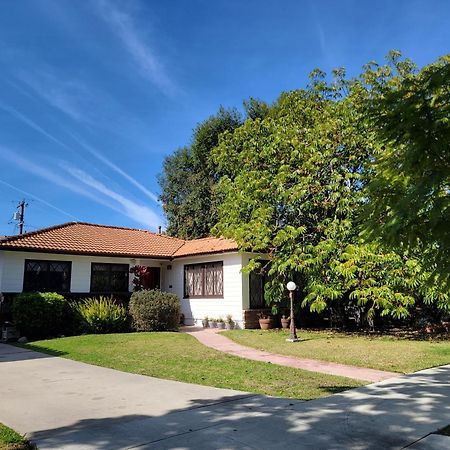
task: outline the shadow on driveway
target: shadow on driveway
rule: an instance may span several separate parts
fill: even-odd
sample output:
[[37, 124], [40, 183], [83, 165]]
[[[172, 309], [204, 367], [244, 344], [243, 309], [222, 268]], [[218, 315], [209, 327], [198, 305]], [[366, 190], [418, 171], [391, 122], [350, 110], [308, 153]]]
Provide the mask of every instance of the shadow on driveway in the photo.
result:
[[51, 449], [87, 449], [108, 450], [129, 448], [198, 450], [203, 449], [280, 449], [288, 447], [296, 449], [358, 449], [373, 450], [400, 449], [445, 426], [450, 423], [450, 366], [443, 366], [356, 389], [321, 399], [305, 402], [294, 400], [255, 396], [244, 398], [237, 396], [220, 397], [215, 400], [192, 399], [187, 408], [175, 409], [158, 416], [141, 414], [80, 420], [67, 426], [42, 430], [30, 436], [42, 450]]

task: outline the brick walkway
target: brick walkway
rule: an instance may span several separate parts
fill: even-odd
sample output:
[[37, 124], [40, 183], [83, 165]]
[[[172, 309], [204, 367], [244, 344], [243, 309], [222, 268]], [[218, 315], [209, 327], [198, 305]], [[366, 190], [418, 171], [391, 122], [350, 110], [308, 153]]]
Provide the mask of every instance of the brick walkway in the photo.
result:
[[[351, 366], [335, 363], [303, 358], [299, 358], [275, 354], [243, 346], [232, 341], [219, 333], [222, 330], [216, 329], [193, 327], [183, 327], [182, 331], [193, 336], [204, 345], [215, 349], [219, 351], [251, 360], [267, 362], [274, 364], [327, 374], [348, 377], [357, 380], [375, 382], [381, 381], [390, 378], [399, 376], [398, 373], [382, 371], [373, 369]], [[291, 345], [301, 345], [301, 341], [300, 343]]]

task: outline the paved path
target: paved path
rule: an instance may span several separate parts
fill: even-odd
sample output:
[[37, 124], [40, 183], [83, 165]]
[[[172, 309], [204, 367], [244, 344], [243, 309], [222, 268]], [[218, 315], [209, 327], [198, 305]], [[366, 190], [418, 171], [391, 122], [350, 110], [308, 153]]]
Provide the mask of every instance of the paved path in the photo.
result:
[[169, 449], [198, 450], [221, 449], [227, 450], [282, 449], [286, 448], [324, 450], [395, 450], [414, 444], [414, 449], [427, 450], [445, 449], [445, 441], [430, 434], [450, 423], [450, 365], [388, 380], [309, 402], [252, 395], [240, 392], [157, 379], [94, 366], [0, 344], [0, 421], [29, 436], [41, 450], [80, 450]]
[[[323, 361], [303, 358], [299, 358], [275, 354], [240, 345], [220, 334], [221, 330], [213, 328], [183, 327], [182, 331], [188, 333], [196, 338], [203, 344], [207, 346], [226, 353], [244, 358], [258, 361], [269, 362], [275, 364], [328, 374], [348, 377], [358, 380], [375, 382], [399, 376], [397, 373], [358, 367]], [[302, 345], [300, 343], [292, 345]]]

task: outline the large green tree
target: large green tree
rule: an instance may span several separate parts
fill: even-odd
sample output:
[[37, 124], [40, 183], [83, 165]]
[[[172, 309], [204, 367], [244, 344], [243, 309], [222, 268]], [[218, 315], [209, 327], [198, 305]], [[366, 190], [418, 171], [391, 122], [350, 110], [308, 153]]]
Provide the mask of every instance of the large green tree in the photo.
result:
[[390, 64], [385, 66], [369, 65], [361, 78], [359, 86], [366, 94], [365, 112], [379, 143], [374, 155], [373, 176], [367, 190], [368, 199], [367, 204], [368, 219], [364, 226], [370, 238], [381, 237], [384, 243], [392, 248], [413, 250], [419, 248], [425, 257], [429, 269], [433, 270], [436, 276], [432, 279], [449, 287], [450, 259], [450, 54], [417, 71], [411, 62], [399, 59], [399, 53], [390, 54]]
[[242, 124], [242, 117], [237, 110], [220, 108], [217, 114], [210, 117], [198, 125], [193, 132], [192, 142], [190, 146], [181, 148], [164, 160], [163, 173], [159, 179], [162, 194], [160, 198], [163, 204], [163, 208], [168, 222], [167, 233], [182, 238], [201, 238], [209, 235], [211, 228], [217, 221], [216, 202], [214, 192], [214, 187], [220, 177], [216, 167], [210, 159], [211, 150], [217, 145], [220, 134], [226, 131], [231, 131]]
[[[194, 130], [190, 145], [179, 149], [173, 154], [168, 156], [164, 161], [163, 172], [159, 179], [162, 194], [160, 198], [168, 223], [167, 232], [171, 235], [183, 238], [198, 238], [210, 236], [212, 227], [217, 223], [217, 206], [221, 200], [216, 194], [215, 187], [221, 176], [220, 171], [211, 157], [212, 149], [218, 145], [220, 135], [225, 132], [231, 132], [243, 123], [243, 116], [235, 109], [225, 109], [221, 107], [218, 112], [199, 124]], [[245, 116], [251, 118], [261, 118], [269, 113], [269, 105], [257, 99], [251, 98], [244, 102], [244, 108]]]
[[[316, 71], [309, 89], [282, 94], [266, 117], [247, 121], [233, 132], [225, 133], [212, 155], [222, 175], [218, 190], [224, 198], [218, 208], [219, 221], [215, 229], [218, 234], [236, 239], [242, 250], [266, 253], [271, 261], [271, 281], [266, 287], [270, 303], [280, 301], [285, 295], [284, 283], [293, 276], [301, 279], [305, 304], [318, 313], [333, 302], [352, 301], [365, 306], [370, 315], [376, 311], [396, 317], [406, 317], [417, 299], [426, 296], [427, 301], [442, 300], [435, 291], [424, 292], [424, 281], [430, 275], [422, 270], [419, 260], [402, 253], [384, 250], [377, 241], [365, 242], [360, 237], [360, 209], [367, 201], [366, 186], [374, 170], [371, 163], [379, 146], [370, 122], [365, 119], [361, 102], [367, 101], [367, 93], [355, 81], [345, 81], [343, 71], [335, 71], [335, 82], [328, 84], [321, 72]], [[248, 270], [256, 270], [261, 263], [256, 260], [250, 263]]]

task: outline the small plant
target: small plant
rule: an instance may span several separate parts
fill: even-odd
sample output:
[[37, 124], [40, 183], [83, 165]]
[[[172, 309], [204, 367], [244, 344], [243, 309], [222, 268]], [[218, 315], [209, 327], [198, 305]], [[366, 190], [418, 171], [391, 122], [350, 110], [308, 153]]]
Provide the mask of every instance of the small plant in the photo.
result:
[[215, 328], [216, 326], [216, 319], [212, 318], [208, 318], [208, 324], [209, 328]]
[[180, 301], [176, 295], [158, 290], [142, 290], [133, 293], [130, 300], [129, 307], [129, 313], [132, 318], [134, 328], [138, 331], [177, 331], [179, 326], [181, 310], [181, 306]]
[[202, 324], [204, 328], [207, 328], [208, 326], [208, 316], [205, 316], [203, 320], [202, 319]]
[[217, 320], [218, 323], [224, 323], [224, 321], [222, 317], [219, 317]]
[[225, 322], [222, 317], [219, 317], [217, 321], [217, 327], [220, 329], [224, 329], [225, 327]]
[[30, 338], [39, 338], [52, 336], [56, 336], [65, 332], [64, 328], [66, 325], [70, 311], [68, 304], [62, 295], [55, 293], [37, 293], [25, 293], [17, 295], [13, 300], [12, 309], [12, 314], [15, 326], [19, 329], [21, 335]]
[[232, 329], [234, 325], [234, 320], [233, 322], [232, 315], [230, 314], [228, 314], [226, 318], [226, 322], [225, 325], [226, 329]]
[[98, 298], [93, 297], [85, 299], [79, 303], [74, 304], [71, 306], [80, 319], [83, 331], [96, 334], [120, 332], [126, 329], [128, 319], [126, 309], [121, 305], [116, 304], [112, 298], [101, 296]]

